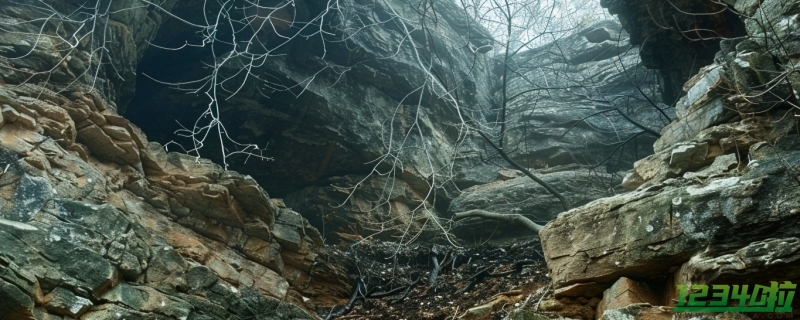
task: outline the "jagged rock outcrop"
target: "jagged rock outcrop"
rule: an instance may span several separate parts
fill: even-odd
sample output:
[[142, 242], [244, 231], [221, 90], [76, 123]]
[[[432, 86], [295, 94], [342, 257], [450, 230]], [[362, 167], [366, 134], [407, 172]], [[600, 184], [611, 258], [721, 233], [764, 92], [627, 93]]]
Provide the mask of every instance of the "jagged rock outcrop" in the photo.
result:
[[[776, 199], [791, 199], [796, 191], [781, 186], [790, 185], [793, 179], [777, 156], [750, 160], [754, 165], [730, 172], [721, 172], [714, 176], [698, 178], [701, 183], [677, 179], [652, 187], [611, 198], [601, 199], [567, 213], [551, 223], [543, 233], [544, 247], [548, 252], [549, 265], [553, 270], [553, 281], [559, 285], [588, 281], [606, 282], [620, 275], [643, 277], [665, 271], [685, 261], [695, 253], [705, 250], [707, 255], [724, 251], [742, 244], [771, 237], [787, 236], [797, 232], [797, 216], [777, 206]], [[790, 200], [781, 204], [791, 208], [800, 204]], [[785, 161], [798, 161], [797, 157], [783, 156]], [[560, 232], [566, 230], [583, 230], [581, 231]], [[765, 214], [770, 219], [762, 219]]]
[[[189, 156], [164, 152], [160, 145], [148, 142], [134, 126], [111, 112], [91, 109], [79, 99], [71, 100], [51, 92], [35, 100], [41, 114], [27, 104], [34, 100], [24, 100], [39, 91], [3, 91], [2, 98], [9, 108], [31, 114], [35, 125], [6, 117], [0, 132], [4, 169], [0, 205], [4, 248], [0, 253], [5, 260], [5, 272], [28, 282], [24, 287], [15, 286], [31, 301], [7, 307], [21, 313], [44, 312], [73, 317], [102, 318], [105, 312], [135, 315], [148, 314], [181, 317], [206, 315], [212, 318], [225, 314], [254, 315], [262, 308], [271, 310], [289, 300], [281, 314], [310, 317], [305, 301], [316, 295], [335, 295], [347, 290], [345, 284], [322, 275], [336, 271], [320, 264], [325, 255], [320, 234], [295, 212], [277, 207], [252, 179]], [[87, 123], [93, 130], [76, 129], [70, 111], [81, 107], [95, 119], [118, 121], [113, 139], [104, 133], [112, 126]], [[67, 116], [67, 132], [74, 132], [77, 142], [48, 135], [42, 127], [56, 115]], [[126, 148], [134, 149], [139, 157], [105, 159], [107, 150]], [[12, 89], [43, 90], [32, 85]], [[142, 300], [136, 296], [148, 296], [150, 300]], [[194, 279], [198, 272], [204, 279]]]
[[[114, 1], [125, 10], [97, 23], [120, 45], [105, 48], [118, 65], [102, 65], [96, 73], [73, 75], [98, 66], [91, 56], [92, 41], [67, 50], [51, 28], [39, 29], [29, 21], [49, 9], [0, 4], [0, 21], [13, 31], [0, 34], [0, 70], [0, 173], [0, 301], [0, 318], [175, 318], [214, 319], [235, 317], [291, 318], [312, 319], [316, 308], [336, 303], [329, 298], [346, 294], [348, 289], [340, 270], [326, 264], [321, 235], [294, 211], [278, 207], [252, 178], [227, 170], [204, 159], [164, 151], [161, 145], [148, 140], [138, 127], [116, 113], [116, 106], [129, 99], [136, 63], [160, 22], [158, 9], [134, 6], [133, 1]], [[51, 10], [68, 10], [68, 2], [59, 5]]]
[[[546, 257], [556, 288], [578, 283], [598, 282], [609, 286], [621, 277], [629, 277], [648, 283], [654, 288], [663, 288], [664, 306], [671, 306], [678, 300], [675, 285], [729, 283], [765, 284], [771, 281], [800, 281], [795, 261], [798, 257], [797, 238], [800, 234], [797, 167], [800, 163], [800, 137], [796, 132], [797, 86], [788, 78], [796, 72], [796, 57], [800, 54], [794, 34], [800, 31], [800, 24], [794, 23], [800, 13], [796, 2], [768, 0], [758, 3], [751, 1], [730, 1], [729, 5], [752, 16], [744, 20], [749, 36], [722, 40], [713, 64], [706, 66], [683, 86], [686, 93], [676, 104], [677, 119], [661, 131], [661, 137], [654, 144], [655, 154], [637, 162], [622, 184], [632, 192], [595, 201], [562, 214], [541, 232]], [[623, 313], [640, 319], [651, 307], [633, 305], [595, 315], [610, 318]], [[620, 5], [616, 10], [655, 5], [659, 1], [645, 1]], [[633, 32], [638, 27], [627, 24], [626, 28]]]

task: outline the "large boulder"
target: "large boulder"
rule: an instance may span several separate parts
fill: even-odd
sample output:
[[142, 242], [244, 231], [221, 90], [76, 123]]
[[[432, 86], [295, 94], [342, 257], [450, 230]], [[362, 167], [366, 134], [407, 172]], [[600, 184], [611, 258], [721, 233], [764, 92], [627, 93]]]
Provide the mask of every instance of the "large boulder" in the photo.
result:
[[[800, 207], [796, 188], [785, 188], [796, 182], [792, 167], [800, 162], [800, 153], [792, 150], [772, 153], [762, 157], [751, 156], [750, 164], [739, 169], [722, 166], [714, 173], [706, 171], [704, 175], [677, 177], [633, 192], [598, 200], [565, 213], [547, 225], [540, 234], [554, 285], [560, 287], [578, 283], [596, 282], [609, 284], [622, 276], [645, 280], [653, 285], [670, 287], [674, 285], [666, 275], [674, 273], [680, 284], [702, 284], [716, 281], [749, 279], [760, 283], [776, 277], [793, 281], [798, 281], [796, 268], [791, 267], [796, 255], [792, 238], [800, 234], [800, 220], [796, 213]], [[777, 250], [759, 254], [755, 249], [772, 246]], [[715, 263], [722, 260], [736, 262]]]

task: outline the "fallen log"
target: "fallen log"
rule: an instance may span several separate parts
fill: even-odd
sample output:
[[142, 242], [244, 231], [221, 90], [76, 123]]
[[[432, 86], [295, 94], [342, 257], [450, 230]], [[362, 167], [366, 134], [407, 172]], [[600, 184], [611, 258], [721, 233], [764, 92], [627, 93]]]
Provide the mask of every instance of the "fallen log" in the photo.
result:
[[526, 217], [519, 214], [503, 214], [495, 212], [478, 209], [474, 209], [453, 214], [453, 220], [456, 221], [472, 217], [477, 217], [507, 222], [513, 224], [519, 224], [537, 234], [545, 227], [538, 224]]

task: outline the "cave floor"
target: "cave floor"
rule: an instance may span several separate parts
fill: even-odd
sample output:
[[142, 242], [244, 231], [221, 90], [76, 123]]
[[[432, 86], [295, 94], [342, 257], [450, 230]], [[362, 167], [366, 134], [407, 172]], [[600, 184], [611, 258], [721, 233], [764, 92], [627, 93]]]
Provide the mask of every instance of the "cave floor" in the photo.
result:
[[[431, 286], [430, 277], [434, 264], [432, 257], [432, 246], [426, 245], [399, 246], [393, 242], [365, 241], [331, 247], [331, 257], [347, 265], [352, 278], [350, 282], [356, 284], [358, 277], [362, 278], [367, 289], [362, 289], [351, 311], [335, 319], [502, 319], [511, 311], [518, 308], [533, 309], [546, 290], [539, 290], [551, 283], [538, 238], [507, 241], [503, 244], [485, 244], [459, 248], [448, 245], [437, 245], [437, 260], [440, 266], [439, 273]], [[317, 310], [324, 320], [332, 310]], [[347, 303], [347, 299], [342, 299], [340, 306]]]

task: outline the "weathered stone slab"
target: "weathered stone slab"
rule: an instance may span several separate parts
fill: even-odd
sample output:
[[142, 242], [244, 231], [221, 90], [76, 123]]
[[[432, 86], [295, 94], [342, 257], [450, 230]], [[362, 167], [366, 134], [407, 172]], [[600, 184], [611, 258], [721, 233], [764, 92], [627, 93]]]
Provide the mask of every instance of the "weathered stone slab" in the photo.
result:
[[722, 233], [725, 227], [738, 222], [738, 215], [748, 212], [753, 204], [752, 198], [762, 184], [760, 179], [746, 180], [734, 178], [716, 180], [705, 186], [693, 186], [682, 188], [668, 188], [659, 192], [638, 191], [609, 198], [601, 199], [572, 210], [549, 223], [540, 234], [553, 281], [557, 287], [580, 282], [607, 282], [621, 275], [633, 276], [654, 274], [687, 260], [692, 254], [701, 249], [716, 235]]
[[679, 145], [672, 149], [670, 155], [669, 166], [676, 167], [682, 168], [682, 171], [694, 168], [705, 163], [708, 155], [708, 144], [704, 143], [694, 143], [692, 144], [685, 144]]
[[654, 147], [655, 151], [658, 152], [669, 148], [680, 142], [688, 142], [703, 130], [712, 126], [722, 123], [731, 118], [734, 114], [731, 108], [726, 105], [722, 98], [718, 97], [706, 102], [700, 106], [688, 111], [684, 117], [665, 126], [661, 131], [661, 137], [655, 142]]
[[716, 65], [711, 65], [701, 69], [698, 74], [691, 78], [684, 86], [684, 90], [687, 91], [687, 95], [678, 102], [676, 106], [676, 113], [679, 119], [683, 119], [697, 108], [715, 97], [719, 95], [719, 86], [723, 84], [723, 80], [721, 76], [724, 70], [722, 66]]
[[189, 303], [174, 297], [166, 295], [152, 288], [144, 286], [134, 286], [123, 283], [121, 283], [103, 295], [102, 300], [110, 302], [118, 303], [136, 310], [164, 315], [173, 318], [187, 318], [191, 312], [192, 307]]
[[58, 287], [45, 296], [44, 298], [47, 310], [55, 314], [76, 318], [80, 316], [90, 308], [93, 304], [90, 300], [76, 295], [71, 291], [62, 287]]

